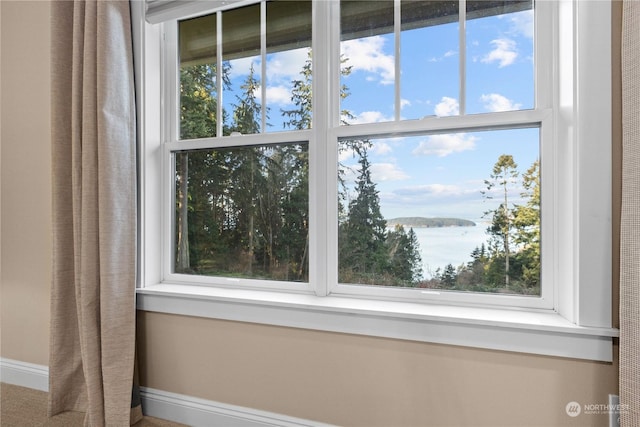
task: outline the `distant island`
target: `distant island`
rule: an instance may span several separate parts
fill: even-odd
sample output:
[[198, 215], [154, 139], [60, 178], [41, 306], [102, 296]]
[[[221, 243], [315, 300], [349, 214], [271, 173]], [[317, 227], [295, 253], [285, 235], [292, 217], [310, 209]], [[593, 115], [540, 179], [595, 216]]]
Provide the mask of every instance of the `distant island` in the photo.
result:
[[387, 227], [395, 227], [395, 225], [401, 225], [405, 227], [418, 228], [454, 227], [467, 227], [476, 226], [475, 222], [468, 220], [456, 218], [437, 218], [415, 217], [401, 217], [399, 218], [387, 219]]

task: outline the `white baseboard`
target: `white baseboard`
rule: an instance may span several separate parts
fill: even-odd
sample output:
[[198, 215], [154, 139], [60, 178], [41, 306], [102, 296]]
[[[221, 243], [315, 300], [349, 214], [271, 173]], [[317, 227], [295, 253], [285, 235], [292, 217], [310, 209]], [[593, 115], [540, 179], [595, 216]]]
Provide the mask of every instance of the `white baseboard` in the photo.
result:
[[214, 425], [229, 427], [272, 427], [276, 426], [289, 427], [329, 427], [328, 424], [321, 423], [274, 413], [211, 401], [149, 388], [141, 387], [141, 394], [144, 413], [156, 417], [186, 424], [195, 427], [208, 427]]
[[4, 358], [0, 358], [0, 381], [6, 383], [34, 389], [47, 392], [49, 387], [48, 378], [49, 371], [47, 366], [33, 364]]
[[[222, 425], [226, 427], [328, 427], [329, 425], [312, 421], [264, 411], [217, 402], [145, 387], [141, 387], [140, 391], [143, 409], [145, 415], [172, 421], [195, 427], [208, 427], [214, 425]], [[11, 384], [48, 392], [48, 367], [4, 358], [0, 358], [0, 381]]]

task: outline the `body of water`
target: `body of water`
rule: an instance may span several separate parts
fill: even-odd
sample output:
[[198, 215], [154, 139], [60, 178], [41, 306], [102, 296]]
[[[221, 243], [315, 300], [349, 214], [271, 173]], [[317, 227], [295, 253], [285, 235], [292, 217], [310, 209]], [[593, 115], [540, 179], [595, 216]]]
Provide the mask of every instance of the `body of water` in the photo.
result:
[[422, 257], [424, 278], [427, 279], [431, 278], [437, 269], [443, 270], [447, 264], [451, 264], [456, 267], [471, 260], [470, 254], [476, 247], [480, 247], [482, 243], [487, 243], [489, 237], [486, 232], [489, 223], [485, 222], [475, 221], [477, 226], [469, 227], [444, 227], [422, 228], [414, 228], [417, 237], [420, 245], [420, 252]]

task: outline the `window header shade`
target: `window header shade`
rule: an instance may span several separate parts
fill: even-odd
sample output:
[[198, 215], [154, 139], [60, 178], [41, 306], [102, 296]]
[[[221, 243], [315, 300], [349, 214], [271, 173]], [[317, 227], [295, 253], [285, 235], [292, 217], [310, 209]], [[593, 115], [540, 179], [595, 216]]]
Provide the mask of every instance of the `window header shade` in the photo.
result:
[[253, 0], [144, 0], [146, 4], [146, 20], [150, 23], [155, 24], [174, 19], [180, 19], [193, 16], [207, 12], [235, 7], [239, 5], [255, 3]]
[[[234, 59], [260, 53], [256, 43], [260, 36], [259, 21], [250, 18], [255, 14], [256, 2], [244, 0], [206, 1], [184, 1], [153, 0], [150, 5], [158, 4], [167, 7], [173, 5], [187, 7], [192, 3], [210, 10], [214, 4], [223, 9], [234, 8], [233, 12], [223, 12], [223, 29], [225, 36], [224, 54], [226, 59]], [[267, 53], [311, 46], [311, 18], [312, 10], [310, 1], [296, 1], [280, 0], [268, 2], [267, 21]], [[367, 36], [371, 36], [393, 32], [393, 1], [342, 0], [341, 5], [341, 37], [342, 41]], [[458, 18], [458, 1], [435, 1], [402, 1], [402, 29], [405, 30], [457, 22]], [[185, 64], [209, 63], [215, 60], [207, 53], [215, 49], [215, 38], [207, 35], [211, 33], [212, 27], [204, 19], [183, 20], [183, 38], [180, 43], [181, 61]], [[472, 19], [532, 9], [532, 0], [467, 0], [467, 19]]]
[[[181, 19], [212, 11], [227, 9], [243, 5], [253, 4], [256, 0], [145, 0], [147, 6], [146, 13], [146, 20], [153, 24], [175, 19]], [[414, 26], [436, 25], [455, 20], [457, 15], [457, 2], [447, 1], [403, 1], [404, 15], [407, 25], [411, 25], [405, 17], [413, 16]], [[471, 19], [503, 13], [519, 11], [530, 9], [532, 0], [467, 0], [467, 18]], [[357, 26], [357, 15], [365, 15], [371, 12], [372, 0], [353, 0], [342, 3], [351, 10], [346, 14], [352, 16], [351, 25]], [[394, 18], [390, 16], [380, 18], [381, 29], [390, 24], [388, 20]], [[354, 27], [354, 36], [358, 33]]]

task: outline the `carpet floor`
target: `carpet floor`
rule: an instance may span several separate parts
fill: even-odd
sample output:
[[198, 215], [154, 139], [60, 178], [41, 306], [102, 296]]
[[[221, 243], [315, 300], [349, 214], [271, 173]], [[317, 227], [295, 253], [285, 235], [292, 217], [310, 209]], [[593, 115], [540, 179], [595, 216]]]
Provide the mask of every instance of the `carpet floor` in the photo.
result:
[[[33, 389], [2, 383], [0, 383], [0, 427], [33, 427], [40, 426], [63, 427], [83, 427], [84, 414], [77, 412], [68, 412], [51, 418], [47, 418], [47, 393]], [[143, 420], [135, 424], [135, 427], [187, 427], [182, 424], [145, 416]]]

